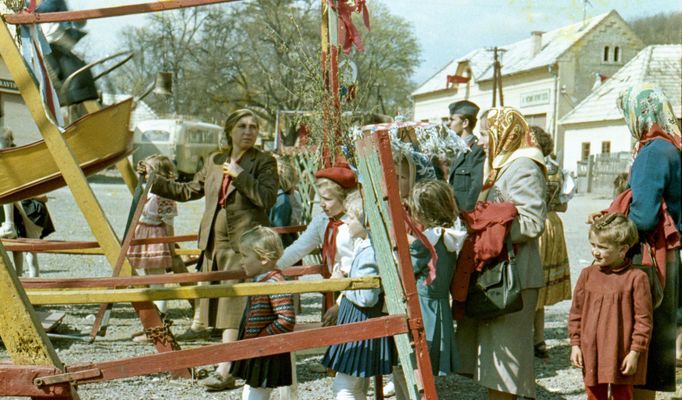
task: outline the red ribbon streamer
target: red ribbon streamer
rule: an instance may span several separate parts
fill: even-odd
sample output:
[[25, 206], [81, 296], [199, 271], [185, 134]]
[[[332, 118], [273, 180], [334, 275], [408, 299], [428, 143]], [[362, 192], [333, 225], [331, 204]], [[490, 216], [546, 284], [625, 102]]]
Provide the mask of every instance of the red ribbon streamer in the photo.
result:
[[342, 39], [342, 49], [345, 54], [349, 54], [353, 45], [360, 51], [364, 51], [364, 47], [358, 30], [353, 23], [352, 18], [352, 13], [355, 12], [362, 14], [364, 25], [370, 30], [369, 12], [366, 4], [366, 0], [357, 0], [353, 1], [343, 0], [328, 0], [328, 5], [337, 13], [341, 23], [337, 26], [339, 35]]
[[437, 253], [433, 245], [428, 240], [421, 229], [411, 217], [407, 210], [403, 209], [404, 219], [409, 231], [422, 243], [431, 254], [431, 258], [427, 264], [429, 272], [428, 275], [424, 280], [425, 284], [430, 285], [436, 279], [436, 266], [438, 259]]
[[[324, 235], [324, 239], [321, 254], [322, 252], [322, 262], [329, 272], [331, 274], [335, 260], [336, 252], [336, 240], [339, 228], [344, 222], [339, 219], [330, 219], [326, 227]], [[331, 262], [331, 269], [329, 265]]]

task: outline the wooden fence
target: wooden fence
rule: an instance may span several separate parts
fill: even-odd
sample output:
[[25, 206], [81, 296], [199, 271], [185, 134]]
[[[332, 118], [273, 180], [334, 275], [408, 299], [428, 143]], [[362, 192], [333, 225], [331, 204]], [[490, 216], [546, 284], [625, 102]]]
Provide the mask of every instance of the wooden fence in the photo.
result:
[[588, 160], [578, 162], [577, 175], [576, 183], [579, 193], [595, 193], [607, 196], [612, 196], [614, 192], [614, 181], [619, 174], [627, 172], [631, 159], [631, 152], [619, 152], [617, 153], [611, 153], [590, 155]]

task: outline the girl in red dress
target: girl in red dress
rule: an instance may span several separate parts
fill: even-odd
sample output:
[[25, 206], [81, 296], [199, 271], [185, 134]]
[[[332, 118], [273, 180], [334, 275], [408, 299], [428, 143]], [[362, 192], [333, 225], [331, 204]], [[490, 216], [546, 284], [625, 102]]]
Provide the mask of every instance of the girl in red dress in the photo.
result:
[[570, 359], [573, 366], [582, 369], [588, 400], [607, 400], [609, 384], [613, 400], [633, 399], [633, 385], [644, 384], [646, 376], [647, 360], [646, 354], [652, 329], [652, 317], [653, 311], [649, 280], [645, 272], [633, 267], [626, 254], [631, 247], [639, 241], [636, 225], [624, 215], [619, 213], [609, 213], [598, 219], [592, 224], [589, 235], [594, 261], [592, 265], [582, 270], [575, 289], [568, 323], [569, 337], [572, 347]]

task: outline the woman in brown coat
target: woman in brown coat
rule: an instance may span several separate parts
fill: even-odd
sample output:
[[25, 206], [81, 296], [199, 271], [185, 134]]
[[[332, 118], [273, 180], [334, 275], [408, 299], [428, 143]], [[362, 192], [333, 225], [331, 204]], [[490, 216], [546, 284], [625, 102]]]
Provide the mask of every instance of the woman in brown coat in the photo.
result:
[[[241, 234], [252, 227], [259, 225], [269, 226], [268, 211], [275, 203], [278, 186], [277, 166], [274, 157], [253, 147], [259, 132], [259, 122], [252, 110], [242, 109], [229, 114], [225, 123], [225, 131], [228, 145], [225, 151], [212, 154], [191, 182], [180, 183], [157, 176], [151, 183], [151, 192], [164, 197], [183, 202], [204, 197], [206, 206], [200, 223], [198, 247], [202, 250], [202, 272], [217, 271], [241, 271], [238, 244]], [[191, 327], [183, 336], [190, 338], [206, 332], [206, 326], [212, 326], [216, 329], [223, 329], [223, 343], [236, 340], [244, 308], [244, 297], [201, 299]], [[214, 375], [204, 382], [209, 390], [222, 390], [234, 385], [234, 380], [229, 374], [229, 363], [222, 363]]]

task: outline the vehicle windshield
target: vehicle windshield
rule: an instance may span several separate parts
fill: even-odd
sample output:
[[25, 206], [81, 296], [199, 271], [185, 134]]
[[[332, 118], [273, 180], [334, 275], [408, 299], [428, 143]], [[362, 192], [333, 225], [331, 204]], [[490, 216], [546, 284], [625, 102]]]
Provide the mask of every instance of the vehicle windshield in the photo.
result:
[[170, 142], [170, 132], [162, 130], [147, 130], [142, 133], [141, 137], [141, 141], [146, 142]]
[[191, 128], [187, 130], [187, 143], [204, 144], [217, 144], [217, 136], [216, 132], [208, 130], [204, 130], [199, 128]]

